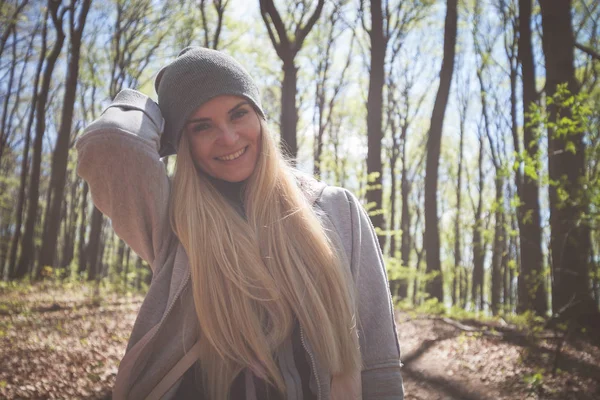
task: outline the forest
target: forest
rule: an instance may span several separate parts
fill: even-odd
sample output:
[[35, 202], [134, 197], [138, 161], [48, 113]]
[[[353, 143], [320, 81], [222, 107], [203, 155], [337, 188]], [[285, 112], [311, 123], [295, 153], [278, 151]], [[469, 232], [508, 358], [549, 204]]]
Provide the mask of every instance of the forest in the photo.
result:
[[[111, 222], [94, 206], [86, 183], [77, 174], [76, 139], [122, 89], [134, 88], [155, 99], [154, 79], [159, 70], [189, 44], [222, 50], [240, 61], [258, 83], [270, 127], [296, 167], [332, 185], [346, 187], [356, 194], [368, 211], [383, 252], [400, 326], [414, 314], [464, 333], [477, 331], [485, 336], [502, 335], [502, 327], [525, 326], [527, 338], [548, 335], [547, 359], [533, 363], [551, 365], [542, 372], [530, 368], [523, 388], [541, 398], [551, 398], [544, 372], [557, 370], [561, 352], [571, 352], [570, 341], [585, 340], [579, 358], [598, 353], [600, 333], [600, 5], [596, 0], [193, 0], [2, 0], [0, 4], [0, 278], [0, 358], [8, 367], [0, 367], [0, 394], [4, 397], [101, 397], [115, 373], [87, 371], [87, 380], [101, 389], [27, 389], [26, 380], [13, 377], [28, 370], [7, 349], [21, 343], [18, 319], [43, 310], [41, 315], [82, 311], [93, 305], [102, 308], [101, 318], [127, 312], [118, 325], [133, 318], [152, 277], [149, 267], [112, 231]], [[600, 364], [596, 359], [591, 376], [580, 381], [580, 396], [559, 398], [592, 398], [600, 393]], [[116, 355], [124, 351], [128, 329], [113, 334]], [[175, 155], [162, 159], [169, 174], [174, 171]], [[446, 398], [487, 398], [462, 392]], [[32, 330], [40, 320], [25, 324]]]

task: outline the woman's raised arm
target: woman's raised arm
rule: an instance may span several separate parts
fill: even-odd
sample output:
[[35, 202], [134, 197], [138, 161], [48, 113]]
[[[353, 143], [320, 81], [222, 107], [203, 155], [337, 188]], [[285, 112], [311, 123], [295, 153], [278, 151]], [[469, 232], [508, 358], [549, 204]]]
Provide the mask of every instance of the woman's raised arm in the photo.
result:
[[82, 137], [77, 140], [76, 147], [78, 154], [77, 172], [89, 185], [94, 204], [100, 211], [111, 219], [114, 230], [131, 248], [149, 264], [154, 272], [161, 251], [170, 242], [173, 235], [169, 225], [168, 208], [170, 185], [164, 164], [160, 161], [159, 154], [160, 137], [164, 124], [158, 105], [148, 97], [134, 90], [126, 89], [119, 93], [100, 117], [86, 128]]

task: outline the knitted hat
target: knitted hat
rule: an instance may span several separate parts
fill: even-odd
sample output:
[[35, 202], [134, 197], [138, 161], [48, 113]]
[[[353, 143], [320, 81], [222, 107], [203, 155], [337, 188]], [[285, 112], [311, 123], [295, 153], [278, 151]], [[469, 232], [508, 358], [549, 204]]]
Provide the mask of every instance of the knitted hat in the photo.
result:
[[160, 155], [162, 157], [176, 153], [184, 125], [194, 111], [203, 104], [215, 97], [222, 95], [235, 95], [243, 97], [249, 101], [260, 115], [264, 117], [264, 113], [261, 106], [258, 88], [249, 74], [238, 62], [231, 57], [221, 52], [201, 47], [192, 46], [183, 49], [175, 60], [161, 69], [158, 74], [155, 81], [155, 89], [158, 95], [158, 104], [165, 122], [165, 128], [161, 138]]

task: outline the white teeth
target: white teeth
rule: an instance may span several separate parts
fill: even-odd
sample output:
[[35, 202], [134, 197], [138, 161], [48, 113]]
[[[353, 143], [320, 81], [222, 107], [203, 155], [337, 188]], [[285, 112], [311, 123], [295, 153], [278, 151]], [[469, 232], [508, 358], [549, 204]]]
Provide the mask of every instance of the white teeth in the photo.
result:
[[217, 157], [217, 159], [225, 161], [230, 161], [236, 159], [242, 155], [246, 151], [246, 147], [243, 148], [235, 153], [228, 155], [220, 157]]

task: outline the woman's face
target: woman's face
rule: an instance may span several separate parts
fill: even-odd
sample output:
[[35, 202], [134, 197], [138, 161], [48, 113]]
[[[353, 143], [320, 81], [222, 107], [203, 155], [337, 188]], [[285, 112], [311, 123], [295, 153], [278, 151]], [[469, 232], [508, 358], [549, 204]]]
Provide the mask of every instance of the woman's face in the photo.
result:
[[246, 180], [253, 172], [257, 162], [261, 136], [261, 127], [260, 118], [250, 103], [242, 97], [227, 95], [223, 95], [214, 98], [200, 106], [187, 121], [184, 130], [191, 148], [191, 153], [197, 167], [207, 174], [215, 178], [230, 182], [240, 182]]

